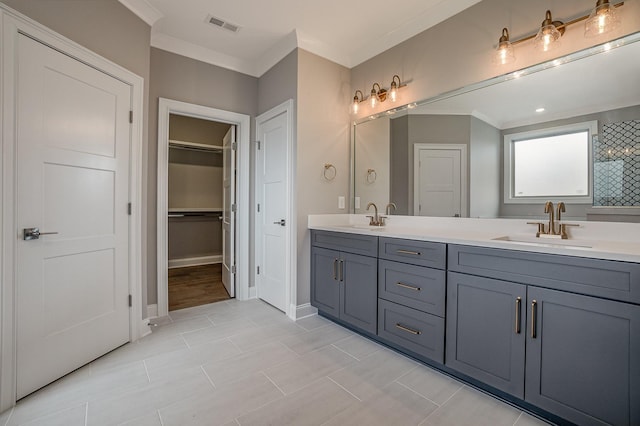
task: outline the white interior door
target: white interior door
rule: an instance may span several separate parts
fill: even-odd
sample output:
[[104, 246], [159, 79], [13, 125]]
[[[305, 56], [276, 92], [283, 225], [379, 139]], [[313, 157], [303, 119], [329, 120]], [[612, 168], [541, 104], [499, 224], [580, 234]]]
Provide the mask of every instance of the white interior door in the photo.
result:
[[223, 250], [223, 257], [222, 280], [225, 287], [230, 297], [235, 297], [235, 214], [233, 207], [235, 203], [235, 144], [236, 140], [235, 133], [235, 126], [231, 126], [223, 139], [223, 222], [222, 226]]
[[256, 262], [259, 269], [256, 286], [258, 297], [286, 313], [287, 237], [286, 228], [289, 224], [288, 209], [288, 156], [289, 132], [287, 126], [287, 116], [284, 112], [266, 121], [257, 123], [257, 137], [259, 141], [256, 156], [256, 197], [258, 205], [258, 211], [256, 215], [256, 237], [257, 251]]
[[422, 216], [457, 217], [462, 216], [461, 181], [461, 151], [456, 149], [419, 149], [417, 161], [417, 175], [415, 193], [416, 193], [414, 214]]
[[[17, 397], [22, 397], [113, 349], [129, 341], [128, 212], [131, 86], [27, 37], [20, 35], [18, 44], [17, 167], [17, 214], [18, 234], [16, 275], [17, 369]], [[24, 228], [39, 228], [41, 233], [56, 232], [31, 240], [23, 240]]]

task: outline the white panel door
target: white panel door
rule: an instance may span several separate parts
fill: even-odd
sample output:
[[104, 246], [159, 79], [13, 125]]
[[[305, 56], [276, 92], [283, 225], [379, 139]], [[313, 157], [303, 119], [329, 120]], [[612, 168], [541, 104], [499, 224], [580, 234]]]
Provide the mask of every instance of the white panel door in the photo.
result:
[[422, 216], [435, 216], [446, 217], [461, 216], [461, 151], [456, 149], [449, 150], [441, 149], [421, 149], [419, 153], [418, 174], [419, 174], [415, 214]]
[[256, 187], [256, 196], [260, 209], [256, 216], [257, 227], [256, 232], [258, 246], [256, 264], [260, 268], [256, 285], [258, 297], [286, 313], [286, 273], [287, 269], [286, 240], [286, 226], [288, 226], [287, 207], [288, 194], [287, 171], [288, 160], [287, 155], [288, 139], [287, 118], [286, 114], [282, 113], [257, 126], [257, 137], [260, 142], [257, 150], [256, 161], [257, 182]]
[[235, 214], [232, 207], [235, 203], [235, 153], [234, 144], [236, 140], [235, 135], [235, 126], [232, 126], [223, 138], [223, 219], [222, 231], [223, 245], [223, 257], [222, 280], [225, 287], [230, 297], [235, 297]]
[[[22, 397], [129, 341], [128, 224], [128, 206], [131, 87], [120, 81], [21, 34], [18, 45], [17, 166], [17, 216], [18, 220], [16, 317], [17, 325], [17, 397]], [[43, 233], [56, 232], [31, 240], [23, 240], [23, 228], [37, 228]]]

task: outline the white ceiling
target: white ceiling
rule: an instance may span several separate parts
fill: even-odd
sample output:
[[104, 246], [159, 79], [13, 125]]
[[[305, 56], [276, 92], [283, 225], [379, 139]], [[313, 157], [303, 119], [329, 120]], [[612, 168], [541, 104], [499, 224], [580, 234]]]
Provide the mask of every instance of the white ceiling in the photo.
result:
[[[294, 49], [299, 47], [347, 67], [351, 68], [475, 4], [481, 0], [398, 0], [391, 2], [387, 0], [331, 0], [315, 1], [293, 0], [179, 0], [118, 0], [151, 26], [151, 46], [254, 76], [259, 77]], [[241, 27], [240, 32], [232, 33], [209, 24], [207, 18], [209, 14]]]

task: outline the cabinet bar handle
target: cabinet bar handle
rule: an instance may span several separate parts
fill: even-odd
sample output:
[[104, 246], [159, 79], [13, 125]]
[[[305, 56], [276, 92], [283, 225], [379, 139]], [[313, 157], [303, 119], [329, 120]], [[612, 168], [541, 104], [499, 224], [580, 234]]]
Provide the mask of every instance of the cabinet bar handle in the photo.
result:
[[339, 277], [339, 281], [341, 281], [341, 283], [344, 279], [344, 262], [341, 258], [339, 262], [340, 266], [339, 270], [340, 272]]
[[533, 300], [531, 304], [531, 339], [535, 339], [537, 334], [536, 331], [537, 308], [537, 301]]
[[338, 279], [337, 274], [337, 268], [338, 258], [334, 259], [333, 270], [333, 279], [336, 280]]
[[520, 317], [521, 307], [521, 297], [517, 297], [516, 299], [515, 308], [515, 333], [520, 335], [521, 331], [521, 321]]
[[397, 282], [396, 284], [397, 286], [409, 289], [416, 291], [421, 291], [421, 288], [419, 287], [407, 284], [401, 282]]
[[419, 252], [407, 250], [400, 249], [396, 249], [397, 253], [404, 254], [414, 255], [418, 256], [422, 254]]
[[396, 324], [396, 328], [397, 328], [403, 331], [410, 333], [414, 335], [420, 335], [421, 333], [421, 331], [412, 329], [402, 325], [403, 324], [397, 323]]

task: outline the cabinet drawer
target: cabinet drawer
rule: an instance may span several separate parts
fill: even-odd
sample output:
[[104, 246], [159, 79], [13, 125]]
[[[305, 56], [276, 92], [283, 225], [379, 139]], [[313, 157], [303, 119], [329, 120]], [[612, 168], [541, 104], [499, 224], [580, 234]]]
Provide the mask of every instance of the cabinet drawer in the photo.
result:
[[459, 272], [537, 286], [635, 303], [640, 303], [640, 264], [626, 262], [558, 255], [468, 246], [449, 245], [449, 270]]
[[446, 244], [402, 239], [388, 238], [381, 237], [379, 241], [379, 257], [384, 259], [441, 269], [446, 269]]
[[444, 359], [444, 319], [436, 316], [378, 298], [378, 336], [413, 352], [442, 364]]
[[311, 230], [311, 246], [320, 247], [369, 256], [377, 257], [378, 253], [378, 237], [375, 236], [335, 232]]
[[378, 296], [387, 300], [443, 317], [445, 312], [445, 271], [384, 260], [378, 260]]

